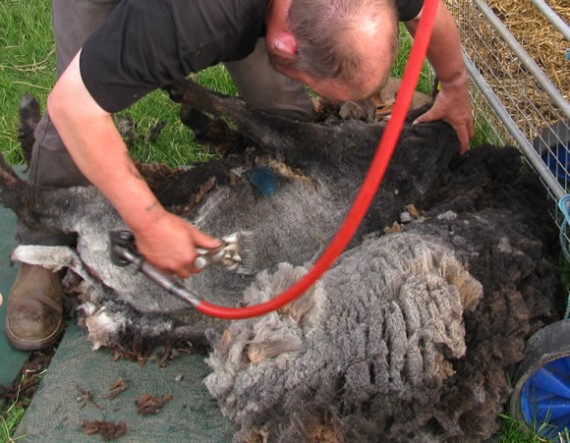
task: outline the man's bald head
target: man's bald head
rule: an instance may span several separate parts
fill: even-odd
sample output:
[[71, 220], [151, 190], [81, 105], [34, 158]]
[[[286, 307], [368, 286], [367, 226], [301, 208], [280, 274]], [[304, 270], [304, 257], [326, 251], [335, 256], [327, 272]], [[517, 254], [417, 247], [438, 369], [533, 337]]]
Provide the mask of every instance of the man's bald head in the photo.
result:
[[[283, 30], [280, 34], [271, 29], [271, 18], [268, 18], [268, 40], [268, 51], [273, 62], [277, 69], [312, 86], [316, 83], [336, 84], [339, 96], [330, 98], [345, 99], [355, 99], [364, 98], [372, 94], [386, 81], [396, 53], [398, 31], [396, 11], [392, 0], [275, 0], [275, 3], [283, 2], [288, 4]], [[283, 50], [279, 51], [279, 44]]]

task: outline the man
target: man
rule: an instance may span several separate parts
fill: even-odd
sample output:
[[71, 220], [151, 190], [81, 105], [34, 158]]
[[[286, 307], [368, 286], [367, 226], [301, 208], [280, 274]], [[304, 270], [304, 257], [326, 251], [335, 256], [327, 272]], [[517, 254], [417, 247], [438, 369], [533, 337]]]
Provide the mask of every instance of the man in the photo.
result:
[[[29, 178], [39, 186], [67, 186], [93, 184], [106, 196], [135, 235], [138, 249], [147, 260], [167, 272], [186, 278], [194, 272], [195, 247], [212, 248], [220, 243], [163, 208], [138, 173], [114, 124], [112, 114], [131, 105], [147, 93], [207, 67], [224, 61], [232, 74], [241, 95], [254, 106], [262, 109], [292, 113], [301, 119], [310, 116], [310, 102], [300, 81], [326, 97], [339, 100], [363, 99], [375, 92], [387, 79], [395, 53], [398, 17], [414, 32], [423, 0], [398, 0], [396, 10], [390, 0], [127, 0], [120, 2], [109, 0], [54, 0], [54, 24], [60, 77], [48, 99], [48, 113], [54, 126], [47, 117], [38, 127]], [[22, 264], [9, 298], [6, 331], [12, 345], [22, 349], [39, 349], [53, 343], [61, 329], [61, 285], [56, 276], [45, 269]], [[471, 134], [471, 111], [466, 89], [467, 75], [462, 61], [456, 27], [448, 11], [440, 5], [429, 53], [442, 87], [432, 109], [417, 120], [424, 121], [443, 118], [453, 125], [465, 150]], [[64, 244], [74, 240], [21, 229], [18, 241], [30, 244]], [[73, 27], [79, 35], [70, 39], [67, 35], [69, 23], [83, 22]], [[90, 38], [86, 37], [102, 23], [100, 27]]]

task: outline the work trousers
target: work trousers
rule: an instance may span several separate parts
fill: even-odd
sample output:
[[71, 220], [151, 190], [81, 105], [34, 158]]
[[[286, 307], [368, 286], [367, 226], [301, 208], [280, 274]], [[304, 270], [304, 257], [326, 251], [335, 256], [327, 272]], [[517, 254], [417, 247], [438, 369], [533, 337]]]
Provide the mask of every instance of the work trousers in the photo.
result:
[[[309, 118], [313, 110], [313, 105], [303, 85], [275, 71], [270, 64], [265, 47], [264, 39], [260, 39], [253, 53], [243, 61], [227, 63], [226, 66], [234, 81], [239, 94], [252, 106], [265, 110], [286, 111], [301, 118]], [[52, 25], [56, 48], [58, 78], [65, 69], [88, 37], [109, 17], [120, 0], [52, 0]], [[45, 187], [64, 187], [89, 185], [88, 181], [74, 163], [46, 112], [39, 122], [34, 133], [35, 139], [28, 175], [28, 180], [35, 185]], [[35, 230], [19, 225], [16, 231], [16, 239], [21, 244], [52, 245], [70, 244], [74, 242], [74, 237]]]

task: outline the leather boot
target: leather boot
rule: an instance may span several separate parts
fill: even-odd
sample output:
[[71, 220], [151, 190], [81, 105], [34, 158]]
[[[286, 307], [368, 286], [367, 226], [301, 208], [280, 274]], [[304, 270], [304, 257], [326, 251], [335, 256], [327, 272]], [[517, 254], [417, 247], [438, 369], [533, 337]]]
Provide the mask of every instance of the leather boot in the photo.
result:
[[16, 279], [11, 289], [7, 304], [7, 311], [5, 328], [8, 339], [15, 348], [28, 351], [42, 349], [55, 343], [62, 329], [63, 318], [63, 292], [61, 282], [58, 275], [43, 267], [21, 263]]

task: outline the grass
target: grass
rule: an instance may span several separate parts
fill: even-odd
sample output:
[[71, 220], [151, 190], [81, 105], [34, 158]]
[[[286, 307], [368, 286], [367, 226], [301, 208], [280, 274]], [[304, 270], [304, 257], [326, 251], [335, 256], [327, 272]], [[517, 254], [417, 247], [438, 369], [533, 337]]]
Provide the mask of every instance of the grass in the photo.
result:
[[[18, 394], [14, 400], [5, 410], [0, 412], [0, 443], [11, 443], [22, 438], [14, 439], [13, 436], [17, 427], [24, 415], [25, 411], [31, 400], [31, 398], [25, 396], [21, 396], [18, 389]], [[38, 383], [44, 375], [46, 370], [45, 369], [40, 372], [33, 374], [28, 374], [27, 372], [23, 372], [20, 379], [20, 386], [24, 385], [27, 381], [34, 379], [34, 383]]]
[[0, 106], [3, 111], [0, 115], [0, 149], [10, 163], [19, 163], [22, 159], [17, 139], [17, 112], [19, 99], [25, 92], [31, 92], [36, 95], [41, 102], [45, 102], [45, 98], [55, 78], [55, 50], [51, 37], [50, 22], [49, 22], [51, 2], [43, 0], [31, 2], [12, 0], [3, 0], [0, 4], [0, 49], [2, 56], [0, 60]]
[[[392, 76], [399, 78], [403, 76], [408, 58], [413, 42], [413, 40], [403, 24], [400, 24], [399, 31], [399, 51], [393, 66], [392, 69]], [[435, 77], [433, 70], [427, 60], [425, 60], [418, 81], [416, 89], [420, 92], [428, 95], [432, 95]]]
[[[27, 404], [12, 403], [9, 407], [3, 414], [0, 418], [0, 442], [3, 443], [13, 442], [19, 440], [12, 437], [17, 427], [24, 415]], [[29, 399], [25, 402], [28, 403]]]
[[[0, 116], [0, 151], [12, 165], [24, 162], [17, 137], [18, 113], [18, 103], [24, 93], [33, 93], [41, 104], [45, 105], [47, 95], [56, 78], [55, 49], [51, 33], [51, 2], [47, 0], [1, 0], [0, 6], [0, 106], [3, 112]], [[178, 116], [178, 108], [162, 91], [156, 91], [143, 99], [125, 112], [131, 116], [141, 132], [147, 131], [159, 122], [164, 122], [165, 126], [156, 142], [137, 141], [132, 151], [133, 156], [142, 162], [161, 162], [174, 166], [208, 159], [210, 155], [205, 149], [195, 143], [191, 134], [181, 123]], [[227, 71], [219, 65], [195, 76], [199, 83], [223, 93], [235, 94], [235, 89]], [[26, 400], [9, 405], [0, 417], [0, 442], [12, 441], [11, 436], [24, 413]], [[519, 423], [507, 416], [501, 416], [502, 423], [501, 436], [502, 442], [524, 442], [535, 443], [545, 441], [536, 436], [530, 436], [521, 431]], [[402, 28], [399, 53], [392, 74], [399, 78], [403, 73], [412, 41], [406, 31]], [[418, 84], [418, 90], [427, 94], [432, 93], [433, 73], [426, 62]], [[477, 140], [485, 140], [486, 134], [480, 133]]]
[[[502, 425], [501, 427], [500, 442], [506, 442], [529, 443], [544, 443], [548, 442], [559, 443], [570, 443], [570, 432], [567, 428], [563, 433], [558, 434], [546, 423], [539, 424], [537, 423], [533, 424], [534, 431], [525, 428], [522, 424], [512, 417], [501, 413], [500, 417]], [[549, 437], [542, 437], [543, 435]]]
[[510, 416], [502, 414], [500, 416], [502, 425], [501, 428], [501, 441], [524, 443], [542, 443], [547, 441], [537, 435], [538, 434], [531, 433], [522, 427], [521, 423]]
[[[0, 5], [0, 45], [2, 57], [0, 61], [0, 105], [3, 112], [0, 116], [0, 150], [10, 164], [19, 164], [24, 161], [17, 137], [18, 117], [18, 107], [21, 97], [26, 93], [33, 93], [44, 108], [49, 91], [56, 80], [55, 47], [51, 32], [51, 2], [47, 0], [36, 0], [32, 2], [23, 0], [1, 0]], [[160, 120], [165, 126], [156, 142], [137, 141], [131, 153], [134, 157], [143, 162], [162, 162], [174, 166], [209, 159], [209, 154], [202, 147], [194, 143], [192, 135], [180, 121], [178, 115], [178, 108], [163, 91], [155, 91], [126, 111], [137, 124], [137, 129], [144, 134]], [[202, 72], [196, 76], [198, 82], [207, 86], [228, 94], [234, 94], [235, 90], [228, 73], [223, 67], [219, 66]]]

